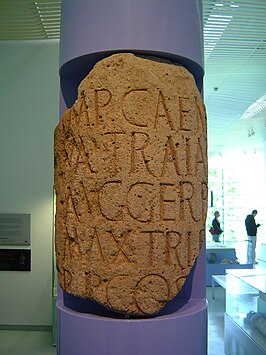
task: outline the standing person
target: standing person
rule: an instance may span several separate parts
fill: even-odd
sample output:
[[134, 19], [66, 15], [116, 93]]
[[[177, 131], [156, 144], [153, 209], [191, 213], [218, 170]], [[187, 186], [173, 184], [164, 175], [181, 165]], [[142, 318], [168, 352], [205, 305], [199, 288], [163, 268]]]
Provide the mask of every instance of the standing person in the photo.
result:
[[251, 214], [247, 215], [246, 219], [245, 220], [245, 225], [247, 233], [248, 240], [247, 255], [247, 263], [251, 263], [255, 264], [259, 263], [255, 260], [256, 255], [255, 251], [256, 247], [257, 237], [257, 229], [260, 225], [261, 224], [256, 224], [255, 220], [255, 216], [256, 216], [258, 212], [257, 210], [253, 210]]
[[212, 222], [213, 235], [212, 233], [212, 235], [213, 241], [218, 242], [220, 242], [219, 238], [223, 231], [220, 227], [220, 223], [218, 219], [220, 216], [219, 210], [214, 212], [214, 217], [215, 217]]

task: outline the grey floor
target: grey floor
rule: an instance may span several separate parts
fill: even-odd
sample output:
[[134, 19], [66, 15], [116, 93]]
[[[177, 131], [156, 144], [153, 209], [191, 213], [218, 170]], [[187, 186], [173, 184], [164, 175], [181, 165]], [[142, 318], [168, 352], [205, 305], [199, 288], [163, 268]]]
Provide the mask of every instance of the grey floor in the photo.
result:
[[225, 301], [225, 290], [221, 287], [216, 287], [215, 292], [215, 300], [212, 299], [211, 291], [211, 287], [207, 287], [206, 294], [208, 302], [208, 355], [224, 355], [224, 323]]
[[48, 331], [31, 331], [27, 330], [23, 331], [17, 330], [0, 330], [0, 355], [56, 355], [56, 347], [52, 346], [52, 333]]

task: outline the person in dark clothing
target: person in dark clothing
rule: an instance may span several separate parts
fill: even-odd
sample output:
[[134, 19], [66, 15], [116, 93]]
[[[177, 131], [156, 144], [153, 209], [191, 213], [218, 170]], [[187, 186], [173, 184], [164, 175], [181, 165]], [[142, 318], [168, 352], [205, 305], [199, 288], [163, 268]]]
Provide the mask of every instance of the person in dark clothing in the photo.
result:
[[220, 235], [224, 232], [223, 231], [220, 227], [220, 223], [218, 219], [220, 216], [220, 215], [219, 211], [215, 211], [214, 214], [215, 217], [212, 222], [213, 233], [212, 235], [213, 241], [218, 242], [220, 242], [219, 237], [220, 239]]
[[257, 210], [253, 210], [251, 214], [247, 215], [247, 216], [245, 220], [245, 225], [247, 233], [248, 240], [247, 255], [247, 263], [251, 263], [255, 264], [259, 263], [256, 260], [256, 254], [255, 249], [256, 251], [257, 233], [257, 229], [260, 225], [261, 224], [256, 224], [255, 219], [256, 216], [258, 212]]

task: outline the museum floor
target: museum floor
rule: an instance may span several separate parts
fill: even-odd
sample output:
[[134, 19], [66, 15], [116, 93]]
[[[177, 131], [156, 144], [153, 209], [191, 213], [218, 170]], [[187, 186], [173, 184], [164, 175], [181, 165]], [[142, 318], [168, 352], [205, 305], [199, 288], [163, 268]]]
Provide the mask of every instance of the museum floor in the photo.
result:
[[[56, 355], [56, 347], [51, 345], [52, 339], [52, 334], [48, 331], [29, 331], [7, 330], [0, 330], [0, 355]], [[216, 289], [214, 301], [211, 296], [211, 287], [206, 287], [206, 293], [208, 301], [208, 355], [224, 355], [223, 349], [224, 347], [224, 323], [225, 301], [225, 290], [219, 286]], [[261, 261], [256, 267], [266, 267], [266, 263]], [[144, 354], [133, 354], [136, 355], [146, 355]], [[114, 353], [109, 355], [115, 355]]]

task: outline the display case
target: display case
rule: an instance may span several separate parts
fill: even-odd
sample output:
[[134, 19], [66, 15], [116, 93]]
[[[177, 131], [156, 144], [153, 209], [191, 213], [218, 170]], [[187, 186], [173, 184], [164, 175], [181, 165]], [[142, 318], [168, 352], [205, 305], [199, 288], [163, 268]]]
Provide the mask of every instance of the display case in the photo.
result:
[[225, 327], [225, 354], [232, 354], [247, 355], [254, 354], [259, 355], [266, 354], [266, 269], [244, 269], [242, 270], [227, 270], [226, 281], [226, 304]]
[[238, 263], [238, 259], [236, 253], [236, 248], [232, 247], [218, 243], [207, 243], [206, 248], [206, 286], [212, 286], [212, 275], [225, 275], [227, 269], [253, 269], [253, 263], [247, 264]]

